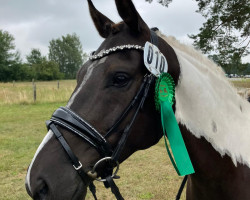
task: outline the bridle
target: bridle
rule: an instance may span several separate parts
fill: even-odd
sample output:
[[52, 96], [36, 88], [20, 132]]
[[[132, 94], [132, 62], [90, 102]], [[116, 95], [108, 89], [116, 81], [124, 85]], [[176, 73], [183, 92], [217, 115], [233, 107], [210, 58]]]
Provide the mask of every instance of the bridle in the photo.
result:
[[[97, 150], [102, 158], [93, 166], [92, 172], [94, 173], [96, 169], [99, 165], [104, 163], [108, 165], [105, 170], [100, 179], [95, 180], [103, 182], [106, 188], [111, 188], [111, 190], [118, 200], [122, 200], [124, 199], [121, 195], [118, 188], [115, 183], [113, 179], [120, 178], [116, 175], [119, 169], [119, 158], [127, 140], [132, 126], [139, 112], [143, 107], [146, 98], [147, 98], [150, 87], [154, 81], [154, 75], [150, 74], [146, 74], [144, 77], [140, 87], [136, 94], [132, 100], [114, 124], [107, 132], [103, 137], [98, 131], [82, 118], [70, 109], [66, 107], [61, 107], [54, 112], [50, 120], [46, 121], [47, 128], [51, 130], [55, 135], [58, 140], [68, 155], [71, 161], [73, 166], [78, 173], [82, 179], [84, 181], [88, 175], [83, 171], [81, 163], [68, 144], [64, 137], [58, 129], [58, 126], [63, 128], [75, 134], [84, 140]], [[135, 110], [128, 124], [126, 125], [122, 135], [115, 149], [112, 149], [110, 144], [107, 142], [106, 138], [108, 138], [127, 116], [133, 109]], [[109, 50], [104, 50], [97, 54], [90, 57], [90, 60], [96, 60], [115, 52], [118, 51], [133, 49], [143, 51], [143, 47], [136, 45], [123, 45], [107, 49]], [[157, 45], [158, 41], [157, 35], [151, 30], [151, 42]], [[89, 187], [95, 199], [97, 199], [95, 192], [95, 187], [92, 181], [89, 186]], [[113, 174], [113, 170], [116, 166], [116, 170]]]
[[[118, 200], [123, 200], [118, 188], [115, 184], [113, 179], [119, 178], [116, 175], [119, 168], [119, 164], [118, 160], [126, 142], [130, 132], [132, 126], [139, 112], [142, 108], [146, 98], [148, 94], [149, 89], [154, 79], [153, 75], [145, 75], [145, 76], [141, 85], [137, 93], [126, 109], [123, 112], [116, 122], [109, 130], [104, 137], [96, 130], [83, 119], [71, 110], [65, 107], [61, 107], [54, 112], [50, 120], [46, 122], [47, 128], [53, 132], [68, 155], [75, 169], [84, 181], [87, 175], [82, 168], [82, 164], [77, 157], [73, 152], [62, 134], [61, 134], [56, 125], [62, 127], [75, 134], [87, 142], [98, 151], [102, 158], [95, 164], [92, 171], [95, 172], [95, 170], [100, 164], [104, 162], [109, 161], [109, 165], [102, 176], [102, 179], [96, 179], [104, 183], [106, 187], [111, 187], [112, 192], [113, 192]], [[111, 135], [114, 131], [126, 117], [129, 113], [135, 107], [135, 111], [130, 121], [126, 126], [116, 148], [113, 150], [105, 138]], [[90, 189], [96, 199], [93, 182], [90, 186]], [[112, 174], [114, 166], [118, 166], [114, 174]]]
[[[83, 169], [81, 163], [68, 144], [64, 137], [58, 129], [58, 126], [63, 128], [78, 136], [84, 140], [97, 150], [102, 158], [98, 161], [96, 163], [92, 169], [92, 173], [96, 173], [98, 166], [104, 163], [106, 167], [101, 176], [101, 179], [96, 178], [97, 181], [103, 182], [106, 188], [110, 187], [117, 200], [124, 200], [120, 192], [113, 179], [118, 179], [117, 173], [119, 169], [119, 158], [127, 140], [132, 126], [139, 112], [143, 107], [145, 100], [148, 95], [150, 87], [155, 80], [154, 74], [146, 74], [144, 77], [139, 89], [132, 100], [116, 121], [104, 136], [101, 134], [87, 122], [67, 107], [61, 107], [57, 109], [46, 123], [47, 128], [53, 132], [69, 157], [75, 170], [76, 170], [83, 182], [87, 185], [85, 181], [88, 176]], [[135, 110], [130, 120], [127, 124], [119, 141], [115, 149], [112, 149], [110, 144], [105, 140], [113, 133], [132, 110]], [[115, 52], [134, 49], [135, 50], [143, 51], [145, 49], [138, 45], [133, 45], [129, 44], [114, 47], [107, 50], [102, 50], [97, 54], [93, 54], [90, 56], [90, 60], [96, 60]], [[158, 37], [154, 31], [159, 30], [153, 28], [151, 31], [151, 42], [158, 47]], [[177, 193], [176, 200], [179, 200], [184, 187], [187, 180], [187, 176], [185, 176]], [[95, 200], [97, 200], [96, 193], [96, 189], [92, 181], [89, 186], [89, 188], [93, 195]], [[114, 174], [113, 171], [116, 166]]]

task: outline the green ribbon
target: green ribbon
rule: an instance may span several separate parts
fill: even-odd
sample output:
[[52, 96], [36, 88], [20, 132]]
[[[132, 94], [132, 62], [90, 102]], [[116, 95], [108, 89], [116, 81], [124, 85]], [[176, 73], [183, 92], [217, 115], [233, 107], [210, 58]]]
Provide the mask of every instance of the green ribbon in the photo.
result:
[[[171, 161], [178, 175], [182, 176], [194, 173], [194, 170], [188, 153], [183, 139], [177, 122], [172, 107], [174, 100], [175, 93], [174, 89], [175, 87], [173, 79], [169, 74], [163, 73], [158, 79], [156, 85], [156, 95], [155, 99], [156, 105], [157, 110], [160, 110], [161, 114], [161, 118], [163, 130], [163, 134], [166, 148]], [[167, 143], [167, 138], [168, 140], [173, 154], [171, 154], [169, 147]]]

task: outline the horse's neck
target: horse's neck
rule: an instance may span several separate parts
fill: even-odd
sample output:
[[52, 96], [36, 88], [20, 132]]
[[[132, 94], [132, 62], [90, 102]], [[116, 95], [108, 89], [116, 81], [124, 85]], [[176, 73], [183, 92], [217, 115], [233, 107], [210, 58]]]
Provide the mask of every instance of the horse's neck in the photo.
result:
[[[235, 165], [238, 163], [242, 163], [250, 166], [250, 144], [249, 140], [250, 136], [250, 105], [247, 101], [242, 99], [236, 92], [235, 88], [231, 86], [222, 73], [222, 70], [206, 58], [196, 58], [184, 52], [174, 48], [177, 54], [181, 67], [181, 73], [179, 82], [176, 91], [176, 117], [179, 123], [184, 124], [190, 131], [194, 135], [199, 139], [202, 135], [222, 156], [226, 154], [231, 157]], [[211, 63], [208, 67], [207, 65]]]
[[219, 200], [250, 199], [250, 190], [245, 188], [245, 187], [250, 185], [250, 170], [246, 165], [238, 164], [236, 168], [228, 154], [222, 157], [204, 137], [199, 138], [195, 137], [184, 125], [180, 125], [180, 129], [181, 131], [187, 148], [195, 170], [195, 173], [190, 176], [189, 175], [189, 179], [186, 194], [187, 192], [187, 200], [204, 200], [208, 199]]
[[181, 73], [176, 92], [176, 117], [179, 123], [182, 134], [195, 170], [195, 174], [191, 175], [188, 182], [187, 193], [187, 200], [214, 199], [212, 200], [250, 199], [250, 190], [245, 186], [249, 187], [250, 181], [250, 104], [239, 96], [234, 88], [229, 84], [220, 68], [193, 49], [181, 44], [173, 38], [165, 38], [161, 35], [174, 49], [177, 55], [181, 68]]

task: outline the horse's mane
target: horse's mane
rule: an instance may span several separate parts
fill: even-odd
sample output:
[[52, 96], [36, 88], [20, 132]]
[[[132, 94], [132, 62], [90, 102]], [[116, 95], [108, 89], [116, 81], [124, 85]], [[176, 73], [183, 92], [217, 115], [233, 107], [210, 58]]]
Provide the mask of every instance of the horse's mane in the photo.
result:
[[206, 66], [208, 69], [209, 70], [214, 71], [216, 76], [218, 76], [223, 79], [225, 79], [225, 73], [222, 68], [217, 65], [211, 60], [203, 54], [198, 50], [196, 50], [193, 46], [181, 43], [174, 37], [172, 36], [168, 36], [168, 37], [159, 32], [158, 33], [170, 46], [176, 50], [178, 50], [187, 54], [193, 58], [194, 58], [199, 62]]
[[203, 54], [192, 47], [181, 43], [173, 37], [166, 37], [158, 31], [158, 35], [164, 39], [176, 52], [181, 68], [181, 73], [177, 88], [176, 89], [176, 112], [175, 114], [178, 122], [185, 125], [190, 131], [194, 135], [198, 138], [204, 137], [222, 156], [226, 154], [230, 156], [237, 167], [237, 162], [245, 164], [250, 167], [250, 106], [249, 102], [238, 95], [237, 91], [227, 79], [223, 70]]

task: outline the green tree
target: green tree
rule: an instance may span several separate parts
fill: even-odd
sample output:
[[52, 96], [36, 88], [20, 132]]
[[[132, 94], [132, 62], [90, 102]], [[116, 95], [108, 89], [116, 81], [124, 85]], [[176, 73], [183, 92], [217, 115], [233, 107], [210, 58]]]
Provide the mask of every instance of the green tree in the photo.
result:
[[244, 74], [249, 75], [250, 75], [250, 63], [246, 63], [246, 68], [244, 72]]
[[242, 63], [241, 58], [249, 53], [250, 33], [250, 0], [197, 0], [199, 8], [198, 12], [202, 14], [207, 20], [200, 29], [199, 33], [195, 35], [190, 35], [191, 38], [194, 39], [194, 45], [202, 50], [203, 53], [209, 54], [212, 59], [216, 56], [216, 62], [220, 65], [225, 68], [227, 65], [234, 64], [234, 68], [242, 68]]
[[59, 68], [61, 73], [63, 73], [66, 79], [70, 79], [75, 78], [76, 73], [83, 63], [85, 58], [85, 55], [82, 50], [82, 46], [79, 38], [75, 33], [71, 35], [69, 34], [66, 35], [61, 37], [63, 38], [53, 39], [50, 41], [49, 50], [49, 60], [53, 61], [59, 64]]
[[11, 34], [6, 31], [0, 30], [0, 63], [3, 64], [7, 64], [11, 63], [11, 62], [19, 59], [19, 55], [18, 52], [14, 52], [15, 49], [14, 38]]
[[36, 72], [36, 79], [39, 80], [54, 80], [61, 79], [63, 78], [63, 74], [59, 72], [59, 66], [56, 62], [52, 61], [49, 61], [46, 59], [41, 62], [42, 63], [36, 64], [34, 64], [34, 68]]
[[29, 68], [30, 73], [33, 77], [32, 78], [39, 80], [52, 80], [64, 78], [62, 73], [60, 73], [59, 66], [56, 62], [47, 60], [46, 56], [42, 56], [40, 49], [37, 49], [33, 48], [30, 53], [30, 54], [26, 56], [27, 62], [27, 64]]
[[15, 76], [11, 76], [12, 73], [13, 75], [13, 71], [19, 66], [20, 68], [21, 64], [20, 53], [17, 51], [15, 49], [14, 37], [8, 32], [6, 31], [0, 30], [0, 81], [6, 81], [13, 80], [17, 80]]
[[[241, 58], [249, 54], [250, 34], [250, 0], [195, 0], [198, 4], [198, 8], [197, 12], [201, 14], [206, 20], [206, 21], [200, 29], [199, 33], [197, 34], [190, 35], [190, 38], [194, 39], [194, 45], [198, 48], [204, 53], [209, 55], [211, 58], [225, 69], [229, 66], [228, 65], [234, 64], [233, 68], [240, 67], [242, 63]], [[159, 0], [158, 2], [166, 6], [173, 0]], [[145, 0], [150, 2], [153, 0]]]
[[33, 48], [30, 53], [30, 54], [26, 56], [26, 61], [27, 59], [28, 64], [32, 65], [35, 64], [39, 64], [43, 62], [45, 59], [46, 61], [46, 57], [44, 56], [42, 56], [40, 49]]

